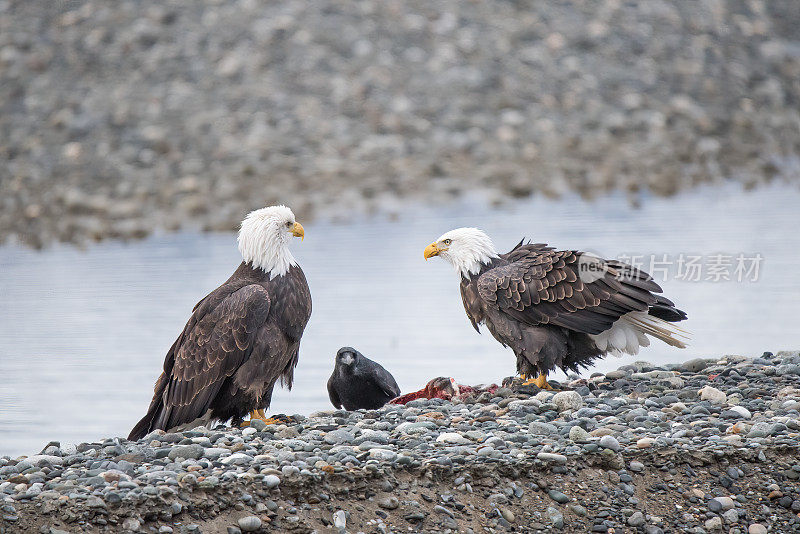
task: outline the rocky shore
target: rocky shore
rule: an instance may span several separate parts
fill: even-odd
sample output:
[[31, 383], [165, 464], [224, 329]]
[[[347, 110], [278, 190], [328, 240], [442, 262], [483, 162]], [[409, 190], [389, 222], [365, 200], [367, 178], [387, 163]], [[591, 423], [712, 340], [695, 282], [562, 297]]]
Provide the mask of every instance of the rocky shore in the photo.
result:
[[800, 352], [779, 352], [751, 360], [731, 355], [721, 360], [697, 359], [660, 368], [641, 362], [604, 374], [557, 385], [562, 391], [554, 393], [519, 384], [462, 398], [421, 400], [371, 411], [330, 411], [284, 418], [284, 423], [268, 426], [256, 421], [251, 428], [198, 428], [180, 433], [154, 432], [136, 443], [117, 438], [70, 447], [51, 442], [40, 454], [18, 458], [0, 457], [0, 533], [128, 532], [157, 533], [238, 532], [552, 532], [738, 533], [797, 532], [800, 526]]
[[771, 180], [800, 181], [800, 48], [796, 39], [800, 18], [794, 0], [547, 2], [330, 0], [160, 2], [77, 0], [50, 2], [3, 0], [0, 11], [0, 244], [11, 239], [37, 248], [58, 241], [83, 243], [106, 238], [135, 239], [158, 229], [199, 228], [231, 231], [250, 209], [278, 202], [290, 204], [302, 219], [319, 215], [343, 218], [366, 212], [396, 212], [399, 198], [426, 199], [441, 203], [467, 192], [482, 192], [490, 204], [533, 194], [558, 195], [572, 191], [590, 197], [614, 190], [669, 195], [697, 184], [734, 180], [749, 187]]

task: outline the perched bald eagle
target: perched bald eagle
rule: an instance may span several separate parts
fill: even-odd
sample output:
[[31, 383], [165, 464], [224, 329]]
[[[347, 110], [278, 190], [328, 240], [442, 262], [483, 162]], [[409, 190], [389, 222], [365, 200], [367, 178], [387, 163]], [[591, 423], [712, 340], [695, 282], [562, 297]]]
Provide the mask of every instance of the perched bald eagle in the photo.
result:
[[609, 353], [636, 354], [641, 346], [649, 346], [648, 335], [683, 349], [685, 333], [671, 323], [686, 319], [687, 315], [661, 294], [662, 290], [647, 273], [619, 261], [607, 260], [579, 251], [560, 251], [543, 244], [520, 243], [506, 254], [498, 254], [489, 236], [475, 228], [459, 228], [446, 233], [425, 248], [424, 257], [440, 256], [454, 266], [461, 279], [460, 289], [466, 313], [477, 332], [479, 324], [485, 324], [495, 339], [514, 350], [517, 360], [517, 372], [530, 377], [539, 376], [532, 383], [547, 389], [546, 373], [556, 367], [576, 371]]
[[288, 248], [290, 236], [304, 238], [304, 230], [290, 209], [284, 206], [273, 206], [250, 212], [242, 223], [237, 242], [244, 260], [230, 278], [198, 303], [185, 327], [166, 355], [161, 376], [156, 383], [154, 396], [147, 413], [132, 430], [128, 439], [137, 440], [156, 429], [168, 430], [187, 427], [215, 420], [240, 422], [245, 415], [265, 420], [264, 409], [269, 407], [274, 386], [277, 380], [291, 389], [302, 334], [311, 314], [311, 297], [306, 278]]

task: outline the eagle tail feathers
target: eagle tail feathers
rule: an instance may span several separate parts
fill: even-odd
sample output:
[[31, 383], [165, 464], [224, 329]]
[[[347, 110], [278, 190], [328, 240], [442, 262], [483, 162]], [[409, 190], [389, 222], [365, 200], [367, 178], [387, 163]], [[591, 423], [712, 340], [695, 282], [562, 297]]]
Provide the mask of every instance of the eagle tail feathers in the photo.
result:
[[652, 336], [674, 347], [685, 348], [689, 337], [688, 332], [661, 318], [651, 315], [646, 312], [629, 312], [616, 321], [610, 328], [598, 334], [590, 336], [599, 350], [618, 356], [625, 354], [633, 355], [638, 354], [640, 347], [649, 346], [650, 342], [647, 336]]
[[163, 404], [160, 402], [153, 402], [145, 415], [132, 429], [127, 439], [131, 441], [135, 441], [142, 438], [154, 429], [153, 423], [163, 409]]
[[631, 313], [626, 316], [627, 321], [633, 325], [639, 330], [644, 333], [652, 336], [672, 346], [679, 348], [686, 348], [689, 337], [689, 332], [664, 319], [643, 313]]

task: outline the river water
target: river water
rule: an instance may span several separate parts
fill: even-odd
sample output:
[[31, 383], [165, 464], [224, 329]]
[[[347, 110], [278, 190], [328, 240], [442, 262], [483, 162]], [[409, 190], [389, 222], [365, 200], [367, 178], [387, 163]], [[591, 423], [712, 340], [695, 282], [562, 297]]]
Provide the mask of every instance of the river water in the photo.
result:
[[[307, 413], [330, 407], [325, 387], [337, 348], [351, 344], [392, 371], [404, 392], [419, 388], [434, 376], [449, 375], [466, 384], [496, 382], [514, 372], [514, 357], [487, 334], [475, 334], [465, 317], [454, 272], [442, 260], [423, 261], [422, 249], [444, 231], [460, 226], [479, 226], [490, 234], [501, 251], [508, 250], [524, 236], [562, 248], [590, 250], [608, 257], [630, 257], [648, 269], [652, 258], [665, 293], [690, 315], [685, 327], [692, 332], [691, 348], [682, 351], [655, 341], [636, 357], [608, 358], [586, 372], [609, 370], [637, 360], [665, 363], [728, 354], [758, 355], [765, 350], [799, 349], [800, 253], [800, 191], [777, 184], [746, 193], [732, 187], [702, 188], [671, 199], [646, 198], [641, 208], [633, 210], [622, 196], [611, 196], [587, 203], [573, 196], [558, 201], [534, 198], [493, 210], [476, 201], [443, 207], [416, 206], [395, 221], [367, 217], [348, 224], [307, 223], [305, 241], [291, 245], [312, 289], [314, 311], [303, 339], [294, 389], [290, 392], [276, 387], [271, 413]], [[231, 274], [240, 261], [233, 234], [184, 233], [157, 236], [135, 243], [104, 242], [84, 251], [61, 245], [39, 252], [10, 245], [0, 249], [0, 455], [33, 454], [50, 440], [75, 443], [126, 434], [147, 408], [166, 351], [182, 328], [194, 304]]]

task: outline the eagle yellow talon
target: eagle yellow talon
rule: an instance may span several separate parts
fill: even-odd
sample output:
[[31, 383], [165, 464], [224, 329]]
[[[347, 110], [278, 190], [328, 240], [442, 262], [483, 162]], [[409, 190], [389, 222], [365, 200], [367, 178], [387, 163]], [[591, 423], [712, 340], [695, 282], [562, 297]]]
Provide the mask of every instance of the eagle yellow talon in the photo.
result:
[[267, 424], [275, 424], [270, 422], [271, 418], [268, 420], [266, 415], [263, 409], [259, 409], [257, 410], [252, 410], [250, 413], [250, 420], [244, 421], [240, 424], [240, 428], [244, 428], [249, 427], [252, 420], [257, 419], [264, 421]]
[[[534, 379], [528, 379], [524, 381], [522, 385], [528, 386], [530, 385], [534, 385], [544, 390], [554, 390], [554, 388], [550, 386], [546, 379], [546, 374], [539, 374], [539, 376]], [[522, 378], [525, 379], [525, 375], [522, 375]]]
[[264, 419], [265, 424], [268, 425], [279, 424], [283, 424], [284, 422], [283, 421], [279, 419], [274, 417], [272, 417]]

